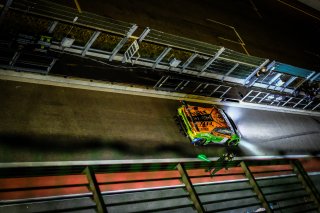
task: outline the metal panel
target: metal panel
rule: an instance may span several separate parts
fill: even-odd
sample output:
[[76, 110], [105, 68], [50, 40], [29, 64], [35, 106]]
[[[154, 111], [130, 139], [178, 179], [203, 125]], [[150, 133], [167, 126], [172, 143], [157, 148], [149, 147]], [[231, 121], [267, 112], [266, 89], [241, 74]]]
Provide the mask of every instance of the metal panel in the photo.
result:
[[286, 64], [278, 62], [276, 62], [272, 69], [273, 69], [278, 72], [285, 73], [294, 76], [296, 76], [304, 78], [309, 78], [312, 74], [313, 76], [314, 71], [309, 70], [301, 68]]

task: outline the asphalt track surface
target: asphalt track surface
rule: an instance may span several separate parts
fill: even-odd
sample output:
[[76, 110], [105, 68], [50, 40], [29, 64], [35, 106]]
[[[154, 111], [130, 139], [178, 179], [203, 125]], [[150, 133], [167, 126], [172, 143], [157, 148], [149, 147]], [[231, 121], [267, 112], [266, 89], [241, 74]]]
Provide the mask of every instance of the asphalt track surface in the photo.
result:
[[[168, 158], [192, 158], [201, 153], [205, 154], [209, 157], [216, 157], [225, 152], [225, 147], [219, 146], [195, 147], [189, 144], [188, 139], [179, 132], [179, 128], [174, 119], [177, 109], [180, 105], [179, 101], [166, 99], [86, 90], [1, 80], [0, 85], [1, 96], [0, 109], [0, 162], [7, 162], [101, 160], [155, 159]], [[266, 156], [274, 155], [278, 156], [295, 154], [310, 155], [318, 154], [320, 147], [319, 140], [320, 130], [319, 117], [232, 107], [223, 107], [233, 119], [237, 125], [243, 137], [238, 150], [236, 150], [238, 156]]]

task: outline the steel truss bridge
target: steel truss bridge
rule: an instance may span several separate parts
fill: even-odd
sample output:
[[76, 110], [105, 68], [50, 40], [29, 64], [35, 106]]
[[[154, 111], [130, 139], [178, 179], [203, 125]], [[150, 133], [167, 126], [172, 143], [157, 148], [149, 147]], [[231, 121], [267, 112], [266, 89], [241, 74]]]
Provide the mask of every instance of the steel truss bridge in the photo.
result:
[[[57, 59], [56, 53], [67, 53], [89, 58], [94, 58], [104, 62], [117, 61], [133, 66], [141, 66], [164, 72], [153, 88], [158, 89], [227, 99], [235, 87], [242, 85], [248, 88], [238, 101], [250, 102], [278, 107], [287, 107], [304, 110], [319, 110], [320, 103], [318, 97], [311, 99], [302, 94], [293, 96], [294, 92], [307, 81], [316, 83], [320, 82], [320, 73], [315, 71], [296, 67], [272, 60], [247, 55], [222, 47], [174, 35], [148, 28], [140, 30], [137, 25], [111, 19], [87, 12], [78, 13], [77, 10], [51, 2], [42, 0], [9, 0], [4, 6], [1, 14], [2, 32], [8, 32], [8, 26], [14, 19], [21, 20], [21, 24], [32, 31], [38, 31], [42, 36], [27, 35], [17, 31], [15, 40], [2, 38], [0, 45], [1, 51], [0, 66], [4, 68], [44, 74], [49, 74]], [[40, 52], [29, 51], [30, 43], [32, 47], [37, 46]], [[61, 34], [62, 29], [69, 30], [70, 36]], [[41, 23], [36, 30], [31, 22]], [[52, 36], [46, 41], [47, 35]], [[30, 18], [29, 23], [25, 17]]]

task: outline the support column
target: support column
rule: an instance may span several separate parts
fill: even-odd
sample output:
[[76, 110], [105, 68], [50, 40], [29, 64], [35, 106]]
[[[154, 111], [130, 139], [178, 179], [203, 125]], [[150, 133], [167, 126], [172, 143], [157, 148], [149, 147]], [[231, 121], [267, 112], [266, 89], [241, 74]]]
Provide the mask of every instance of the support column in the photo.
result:
[[60, 22], [56, 21], [52, 21], [49, 27], [48, 28], [48, 33], [51, 34], [54, 30], [58, 24]]
[[84, 56], [85, 56], [87, 52], [95, 41], [100, 34], [102, 32], [98, 31], [95, 31], [92, 35], [88, 42], [87, 42], [81, 55]]
[[272, 213], [272, 211], [269, 206], [267, 201], [261, 190], [261, 189], [257, 183], [254, 177], [246, 163], [243, 160], [240, 164], [245, 173], [245, 174], [248, 179], [250, 184], [253, 188], [254, 192], [257, 194], [258, 198], [262, 204], [262, 205], [265, 209], [267, 213]]
[[189, 193], [191, 199], [194, 205], [196, 210], [200, 213], [204, 213], [205, 211], [197, 194], [187, 173], [185, 168], [184, 167], [180, 162], [177, 166], [177, 168], [181, 176], [182, 180], [182, 181], [185, 185], [186, 188]]
[[114, 57], [122, 47], [127, 41], [134, 32], [138, 27], [137, 25], [133, 25], [130, 29], [127, 34], [117, 45], [113, 50], [109, 59], [109, 61], [112, 61]]
[[221, 79], [221, 81], [224, 81], [225, 77], [230, 75], [239, 65], [239, 63], [237, 63], [224, 75]]
[[106, 209], [102, 195], [98, 184], [96, 178], [94, 171], [91, 166], [87, 166], [83, 172], [87, 177], [89, 184], [89, 188], [92, 192], [93, 194], [93, 198], [95, 202], [97, 207], [97, 211], [100, 213], [107, 213], [107, 209]]
[[180, 72], [185, 72], [185, 70], [192, 62], [198, 55], [198, 53], [193, 53], [182, 66], [182, 71]]
[[166, 55], [170, 52], [172, 48], [170, 47], [166, 47], [168, 48], [165, 48], [163, 52], [159, 55], [154, 64], [152, 68], [153, 69], [157, 68], [156, 67]]
[[260, 66], [255, 69], [244, 81], [243, 85], [246, 85], [254, 75], [256, 75], [257, 72], [261, 70], [261, 68], [265, 66], [269, 61], [269, 59], [267, 59], [261, 64], [260, 65]]
[[223, 46], [212, 58], [208, 60], [204, 66], [200, 69], [200, 73], [197, 75], [201, 75], [214, 61], [222, 54], [225, 49]]

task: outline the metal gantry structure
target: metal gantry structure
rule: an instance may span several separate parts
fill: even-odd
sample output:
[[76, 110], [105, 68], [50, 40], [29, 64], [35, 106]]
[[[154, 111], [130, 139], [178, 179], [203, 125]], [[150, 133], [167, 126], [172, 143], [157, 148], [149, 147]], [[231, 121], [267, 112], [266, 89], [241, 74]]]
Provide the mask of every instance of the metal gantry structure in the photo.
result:
[[[175, 161], [157, 162], [107, 163], [87, 162], [87, 164], [73, 162], [45, 163], [35, 163], [23, 166], [2, 165], [0, 169], [0, 212], [59, 212], [63, 211], [74, 212], [191, 212], [254, 212], [259, 209], [265, 212], [320, 212], [319, 193], [314, 184], [318, 176], [309, 176], [299, 160], [293, 159], [263, 160], [256, 161], [252, 160], [235, 160], [230, 162], [214, 161], [209, 162], [197, 161], [180, 161], [176, 159]], [[209, 170], [213, 169], [221, 169], [211, 177]]]
[[[219, 46], [174, 35], [146, 27], [140, 35], [136, 35], [138, 31], [138, 25], [115, 20], [84, 11], [80, 13], [75, 9], [44, 0], [10, 0], [4, 5], [1, 13], [2, 31], [7, 32], [6, 24], [19, 23], [24, 32], [15, 32], [17, 37], [9, 42], [3, 39], [0, 46], [2, 54], [0, 59], [1, 67], [20, 71], [37, 72], [47, 75], [57, 60], [56, 55], [51, 53], [65, 54], [70, 53], [81, 57], [94, 58], [104, 62], [113, 61], [119, 61], [133, 65], [148, 67], [163, 73], [153, 88], [164, 90], [181, 92], [220, 98], [224, 98], [235, 84], [253, 88], [241, 101], [295, 108], [305, 110], [318, 110], [320, 102], [318, 98], [311, 100], [307, 99], [303, 96], [294, 97], [292, 93], [299, 92], [299, 87], [307, 82], [320, 83], [320, 73], [263, 58], [247, 55]], [[38, 45], [38, 51], [30, 50], [30, 45]], [[27, 31], [36, 31], [39, 35], [28, 35]], [[23, 57], [31, 54], [35, 54], [27, 60]], [[192, 80], [185, 76], [192, 76]], [[36, 26], [34, 22], [41, 23]], [[271, 98], [277, 96], [278, 100]]]

